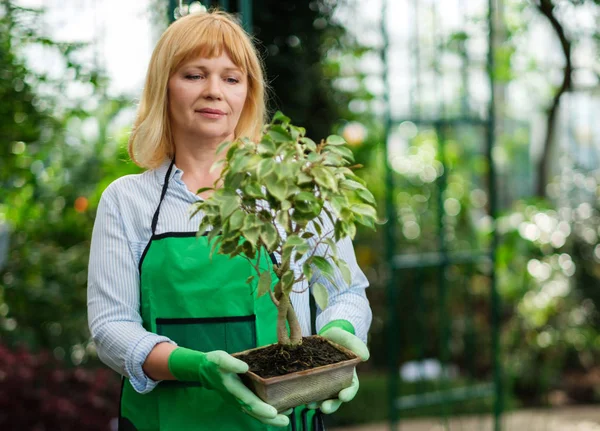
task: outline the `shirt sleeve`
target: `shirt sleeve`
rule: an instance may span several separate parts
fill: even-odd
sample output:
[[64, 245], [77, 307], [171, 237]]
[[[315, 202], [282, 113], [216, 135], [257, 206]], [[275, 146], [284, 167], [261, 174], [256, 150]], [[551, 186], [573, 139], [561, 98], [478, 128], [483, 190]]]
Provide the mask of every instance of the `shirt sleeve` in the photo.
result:
[[[310, 282], [310, 289], [317, 282], [325, 286], [328, 292], [328, 305], [323, 311], [317, 305], [316, 316], [316, 327], [317, 333], [328, 323], [334, 320], [346, 320], [352, 324], [355, 330], [355, 335], [366, 343], [368, 331], [372, 320], [372, 312], [365, 290], [369, 285], [368, 280], [358, 265], [351, 239], [347, 237], [337, 241], [338, 257], [346, 262], [351, 274], [351, 281], [350, 286], [345, 282], [341, 273], [330, 258], [328, 259], [335, 269], [334, 283], [320, 273], [318, 269], [313, 266], [313, 276]], [[325, 214], [322, 218], [322, 233], [334, 238], [332, 221]], [[316, 246], [315, 255], [324, 256], [328, 253], [328, 245], [321, 243]]]
[[88, 275], [88, 323], [100, 359], [113, 370], [129, 378], [133, 387], [137, 392], [144, 393], [150, 392], [158, 383], [144, 374], [142, 366], [153, 347], [160, 342], [173, 342], [167, 338], [146, 331], [142, 325], [142, 320], [139, 312], [140, 302], [139, 273], [137, 263], [126, 235], [125, 228], [120, 212], [111, 197], [109, 188], [104, 193], [99, 203], [92, 235]]

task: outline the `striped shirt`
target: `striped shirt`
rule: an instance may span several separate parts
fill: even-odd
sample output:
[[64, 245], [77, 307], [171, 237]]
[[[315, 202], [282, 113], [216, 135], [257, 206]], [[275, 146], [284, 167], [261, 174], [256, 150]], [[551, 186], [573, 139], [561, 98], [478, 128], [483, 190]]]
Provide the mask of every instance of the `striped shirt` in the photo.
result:
[[[152, 218], [160, 199], [162, 188], [170, 161], [166, 160], [159, 168], [135, 175], [124, 176], [111, 183], [103, 193], [99, 203], [92, 236], [88, 276], [88, 319], [91, 333], [101, 360], [117, 372], [129, 378], [134, 389], [141, 393], [150, 392], [158, 383], [145, 375], [142, 368], [147, 356], [156, 344], [162, 342], [173, 342], [167, 338], [147, 331], [142, 325], [140, 310], [140, 277], [138, 267], [143, 252], [152, 235], [151, 228]], [[372, 318], [371, 311], [365, 292], [369, 282], [357, 264], [351, 240], [347, 238], [338, 242], [338, 256], [348, 264], [351, 272], [351, 285], [347, 286], [338, 270], [335, 286], [316, 271], [310, 282], [304, 281], [293, 289], [301, 293], [292, 293], [290, 297], [305, 337], [311, 333], [310, 299], [308, 286], [318, 281], [327, 288], [329, 295], [327, 307], [321, 311], [317, 306], [316, 331], [332, 320], [345, 319], [354, 326], [356, 335], [365, 342]], [[202, 215], [198, 214], [190, 218], [190, 208], [199, 198], [189, 190], [182, 180], [182, 171], [174, 166], [169, 179], [169, 185], [161, 207], [156, 233], [197, 231]], [[323, 232], [332, 231], [332, 225], [326, 216], [324, 221]], [[320, 243], [315, 253], [323, 255], [326, 246]], [[294, 267], [297, 277], [301, 269], [300, 264]]]

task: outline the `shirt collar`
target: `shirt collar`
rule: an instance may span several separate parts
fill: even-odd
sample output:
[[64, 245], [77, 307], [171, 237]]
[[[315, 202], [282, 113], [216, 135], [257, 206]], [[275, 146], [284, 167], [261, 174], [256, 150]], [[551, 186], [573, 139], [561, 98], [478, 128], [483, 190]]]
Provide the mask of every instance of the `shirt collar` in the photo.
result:
[[[164, 185], [164, 180], [170, 165], [172, 161], [170, 158], [165, 158], [165, 159], [158, 168], [155, 169], [155, 173], [157, 180], [160, 185]], [[182, 182], [181, 176], [182, 178], [183, 171], [174, 165], [172, 171], [170, 175], [169, 180], [174, 179], [179, 182]]]

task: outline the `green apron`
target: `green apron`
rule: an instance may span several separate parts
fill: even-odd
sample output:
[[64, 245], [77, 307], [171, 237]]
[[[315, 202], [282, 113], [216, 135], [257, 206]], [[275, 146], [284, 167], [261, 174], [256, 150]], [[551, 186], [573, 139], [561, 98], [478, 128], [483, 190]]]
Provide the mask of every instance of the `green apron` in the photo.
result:
[[[232, 353], [277, 342], [276, 329], [277, 311], [268, 295], [257, 298], [257, 280], [250, 285], [245, 282], [248, 277], [255, 274], [254, 269], [245, 258], [238, 256], [233, 258], [215, 253], [210, 259], [210, 247], [206, 237], [197, 237], [195, 232], [181, 232], [155, 233], [162, 202], [166, 193], [173, 166], [172, 162], [166, 175], [159, 203], [152, 220], [152, 236], [139, 263], [140, 276], [141, 314], [145, 330], [168, 337], [180, 346], [204, 352], [222, 350]], [[162, 381], [148, 394], [138, 394], [128, 379], [124, 377], [119, 418], [119, 431], [249, 430], [274, 431], [283, 429], [265, 425], [240, 411], [237, 407], [224, 401], [218, 392], [206, 389], [194, 382]], [[312, 412], [296, 410], [293, 415], [291, 430], [311, 429]], [[274, 288], [277, 278], [273, 270], [274, 257], [264, 256], [259, 263], [260, 267], [271, 270]], [[308, 423], [307, 429], [300, 426], [302, 422]]]

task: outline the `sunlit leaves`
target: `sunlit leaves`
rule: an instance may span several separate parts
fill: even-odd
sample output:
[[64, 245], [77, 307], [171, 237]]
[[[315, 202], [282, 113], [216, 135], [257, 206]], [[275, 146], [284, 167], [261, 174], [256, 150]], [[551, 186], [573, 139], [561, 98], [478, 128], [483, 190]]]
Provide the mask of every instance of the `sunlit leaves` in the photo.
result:
[[[289, 118], [278, 112], [264, 129], [261, 138], [256, 142], [246, 138], [221, 145], [221, 151], [227, 148], [220, 180], [224, 184], [207, 199], [196, 204], [196, 210], [203, 214], [199, 229], [207, 232], [213, 248], [224, 254], [248, 258], [257, 271], [258, 278], [257, 295], [265, 295], [273, 282], [264, 264], [255, 264], [256, 256], [268, 254], [257, 251], [276, 252], [281, 258], [276, 269], [279, 279], [279, 291], [288, 294], [299, 279], [312, 281], [313, 271], [317, 271], [333, 284], [338, 267], [346, 284], [350, 284], [350, 269], [337, 255], [337, 242], [344, 237], [354, 237], [357, 223], [373, 227], [376, 219], [375, 200], [362, 181], [348, 165], [354, 163], [354, 155], [342, 137], [333, 134], [318, 143], [305, 136], [305, 129], [291, 124]], [[326, 308], [328, 299], [327, 289], [322, 284], [314, 284], [313, 294], [321, 308]], [[302, 272], [295, 279], [293, 264], [302, 261]], [[317, 249], [326, 251], [317, 255]]]
[[267, 293], [270, 289], [272, 280], [271, 273], [270, 271], [263, 271], [260, 276], [258, 286], [257, 297], [260, 297]]
[[340, 136], [336, 135], [331, 135], [327, 138], [326, 143], [333, 146], [338, 146], [345, 145], [346, 143], [344, 139]]
[[312, 293], [316, 303], [321, 310], [323, 310], [327, 307], [328, 303], [328, 293], [326, 289], [322, 284], [318, 283], [314, 283], [312, 287]]

